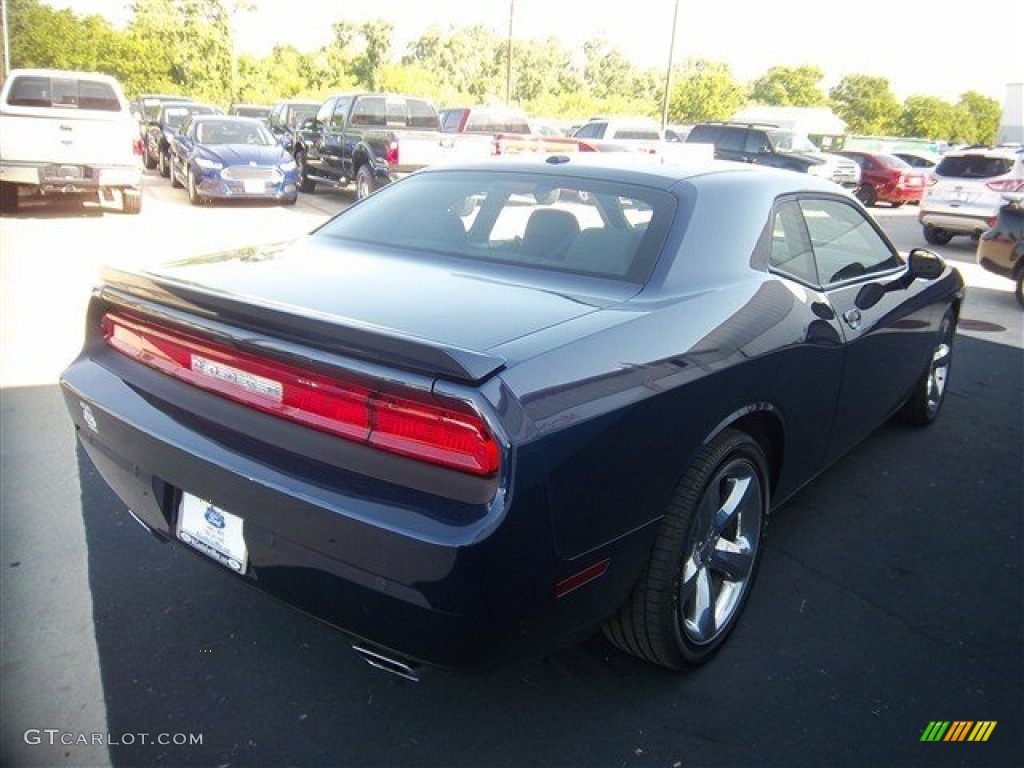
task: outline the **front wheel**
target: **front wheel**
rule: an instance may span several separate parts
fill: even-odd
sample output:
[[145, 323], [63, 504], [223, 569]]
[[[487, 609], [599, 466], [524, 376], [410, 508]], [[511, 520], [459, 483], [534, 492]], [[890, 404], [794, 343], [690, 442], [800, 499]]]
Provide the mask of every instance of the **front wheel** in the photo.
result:
[[170, 176], [170, 158], [168, 152], [160, 152], [158, 159], [158, 171], [160, 175], [166, 178]]
[[948, 377], [952, 361], [953, 341], [955, 333], [955, 320], [954, 311], [951, 307], [943, 317], [930, 359], [915, 388], [914, 392], [900, 410], [899, 415], [904, 422], [918, 426], [928, 425], [936, 419], [943, 403], [947, 389]]
[[621, 650], [673, 670], [704, 663], [717, 651], [737, 624], [756, 577], [769, 508], [768, 466], [759, 444], [743, 431], [727, 430], [702, 450], [681, 481], [661, 523], [646, 570], [623, 607], [604, 627], [605, 636]]
[[309, 194], [314, 192], [316, 188], [316, 181], [307, 176], [306, 161], [306, 153], [299, 149], [294, 156], [297, 166], [300, 192]]
[[202, 200], [198, 190], [194, 176], [190, 167], [186, 167], [186, 188], [189, 200], [192, 205], [200, 205]]
[[366, 198], [378, 188], [370, 166], [363, 164], [356, 173], [356, 199], [359, 200]]
[[178, 176], [179, 169], [176, 163], [176, 158], [172, 154], [170, 161], [170, 180], [172, 188], [178, 189], [182, 187], [182, 184]]

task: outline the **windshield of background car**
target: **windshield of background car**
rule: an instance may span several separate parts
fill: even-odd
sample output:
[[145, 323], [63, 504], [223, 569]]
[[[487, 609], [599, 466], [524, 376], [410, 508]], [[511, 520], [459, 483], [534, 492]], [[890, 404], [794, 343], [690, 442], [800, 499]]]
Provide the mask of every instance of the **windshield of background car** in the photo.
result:
[[205, 120], [196, 126], [196, 139], [200, 144], [211, 145], [240, 144], [254, 146], [268, 146], [277, 144], [276, 138], [260, 123], [247, 119], [243, 121], [215, 120]]
[[676, 197], [663, 190], [634, 184], [537, 173], [489, 171], [425, 171], [388, 186], [329, 221], [315, 234], [358, 243], [400, 250], [428, 260], [447, 258], [464, 261], [511, 265], [639, 283], [646, 281], [659, 254], [676, 211]]
[[7, 97], [8, 104], [18, 106], [105, 111], [117, 112], [121, 110], [121, 104], [113, 87], [107, 82], [81, 79], [30, 75], [17, 76], [12, 84]]
[[301, 125], [307, 120], [315, 117], [320, 105], [302, 105], [300, 106], [292, 106], [288, 120], [289, 127], [296, 127]]
[[1014, 165], [1014, 160], [1010, 157], [975, 154], [966, 155], [947, 155], [938, 163], [934, 170], [937, 175], [969, 179], [985, 179], [1004, 175], [1010, 172]]
[[819, 152], [818, 148], [804, 135], [790, 131], [772, 130], [768, 130], [767, 133], [771, 142], [773, 147], [777, 150], [803, 152]]

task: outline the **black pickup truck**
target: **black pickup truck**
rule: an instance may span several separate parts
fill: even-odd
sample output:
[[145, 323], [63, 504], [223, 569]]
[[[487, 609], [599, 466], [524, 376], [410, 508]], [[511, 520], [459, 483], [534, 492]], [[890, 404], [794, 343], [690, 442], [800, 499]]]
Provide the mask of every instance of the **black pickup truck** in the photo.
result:
[[441, 132], [438, 114], [432, 103], [423, 98], [385, 93], [356, 93], [333, 96], [321, 105], [314, 118], [307, 120], [296, 134], [293, 153], [300, 170], [300, 190], [305, 193], [313, 192], [319, 182], [339, 188], [355, 182], [357, 199], [362, 199], [380, 187], [418, 169], [443, 161], [465, 159], [490, 153], [490, 146], [477, 142], [460, 142], [458, 138]]

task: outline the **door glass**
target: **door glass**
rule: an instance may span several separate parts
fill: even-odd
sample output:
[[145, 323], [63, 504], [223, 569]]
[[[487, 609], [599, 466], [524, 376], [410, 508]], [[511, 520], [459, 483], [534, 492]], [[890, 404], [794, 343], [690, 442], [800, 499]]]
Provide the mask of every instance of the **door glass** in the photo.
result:
[[838, 200], [806, 199], [800, 202], [807, 228], [809, 233], [820, 280], [826, 285], [871, 274], [892, 270], [902, 266], [902, 261], [895, 251], [882, 237], [862, 213], [852, 206]]

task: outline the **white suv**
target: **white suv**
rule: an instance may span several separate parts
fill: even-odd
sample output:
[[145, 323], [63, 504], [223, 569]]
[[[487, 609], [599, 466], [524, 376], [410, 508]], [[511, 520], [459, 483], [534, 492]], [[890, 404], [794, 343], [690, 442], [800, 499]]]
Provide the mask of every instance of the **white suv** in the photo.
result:
[[948, 152], [932, 170], [927, 187], [919, 206], [918, 220], [922, 224], [925, 241], [935, 245], [945, 245], [955, 234], [976, 237], [989, 228], [996, 215], [1006, 193], [1024, 192], [1024, 149], [1013, 147], [998, 147], [991, 149], [970, 149]]

